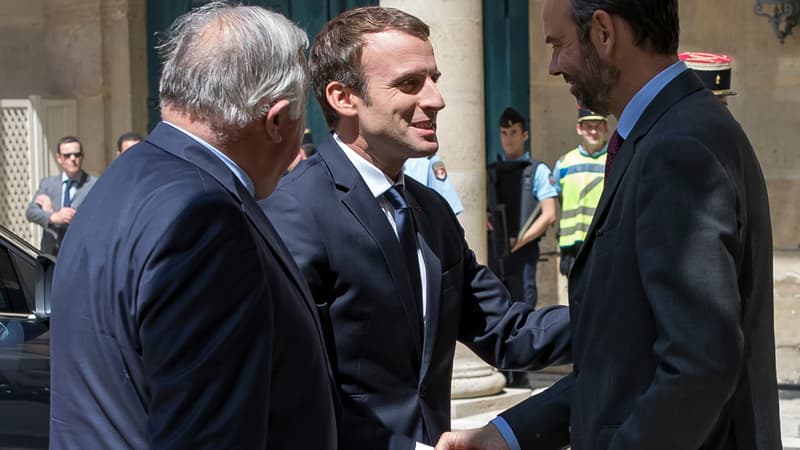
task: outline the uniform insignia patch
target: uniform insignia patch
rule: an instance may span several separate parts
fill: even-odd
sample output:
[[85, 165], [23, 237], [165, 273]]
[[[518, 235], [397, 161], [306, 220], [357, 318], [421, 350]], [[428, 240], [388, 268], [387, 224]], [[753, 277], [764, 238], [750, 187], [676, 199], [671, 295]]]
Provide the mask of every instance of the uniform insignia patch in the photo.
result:
[[441, 161], [437, 161], [432, 164], [432, 170], [434, 175], [438, 180], [442, 181], [446, 180], [447, 176], [447, 172], [444, 163]]

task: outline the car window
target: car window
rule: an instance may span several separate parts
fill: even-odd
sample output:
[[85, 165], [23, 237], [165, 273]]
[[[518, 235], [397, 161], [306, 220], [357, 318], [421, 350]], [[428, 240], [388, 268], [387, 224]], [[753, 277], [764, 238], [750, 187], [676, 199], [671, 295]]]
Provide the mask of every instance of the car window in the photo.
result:
[[13, 265], [8, 251], [5, 247], [0, 247], [0, 313], [23, 313], [28, 312], [24, 291]]
[[36, 268], [33, 261], [17, 252], [12, 252], [11, 255], [12, 261], [20, 278], [22, 292], [27, 302], [27, 310], [23, 312], [29, 312], [35, 310], [34, 299], [35, 294], [34, 292], [36, 276]]

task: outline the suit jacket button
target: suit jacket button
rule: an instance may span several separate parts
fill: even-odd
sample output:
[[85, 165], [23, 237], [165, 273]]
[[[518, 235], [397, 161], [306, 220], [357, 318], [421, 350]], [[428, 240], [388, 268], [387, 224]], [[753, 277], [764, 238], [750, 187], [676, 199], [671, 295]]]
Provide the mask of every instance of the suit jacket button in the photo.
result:
[[419, 391], [419, 396], [420, 398], [424, 398], [426, 395], [426, 387], [424, 384], [420, 386]]

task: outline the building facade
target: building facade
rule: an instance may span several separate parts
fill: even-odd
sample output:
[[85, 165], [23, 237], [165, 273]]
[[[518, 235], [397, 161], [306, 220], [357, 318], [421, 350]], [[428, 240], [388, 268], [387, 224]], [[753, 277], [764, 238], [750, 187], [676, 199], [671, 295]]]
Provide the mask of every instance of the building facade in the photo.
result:
[[[575, 146], [575, 102], [562, 79], [547, 74], [550, 50], [544, 43], [541, 22], [542, 0], [508, 0], [501, 2], [482, 0], [255, 0], [247, 2], [280, 9], [309, 31], [311, 38], [327, 19], [345, 8], [375, 3], [404, 9], [428, 22], [442, 77], [439, 84], [448, 106], [439, 116], [440, 153], [466, 210], [459, 217], [480, 260], [485, 260], [485, 163], [499, 148], [496, 114], [511, 104], [530, 116], [530, 147], [535, 157], [552, 165], [562, 153]], [[0, 4], [0, 99], [42, 98], [75, 102], [75, 125], [44, 126], [39, 159], [51, 158], [44, 171], [57, 171], [50, 147], [60, 130], [69, 129], [83, 140], [86, 152], [84, 168], [98, 176], [114, 158], [116, 137], [127, 130], [145, 133], [157, 118], [157, 73], [153, 35], [182, 12], [205, 1], [175, 0], [3, 0]], [[754, 14], [755, 0], [680, 0], [681, 28], [681, 51], [708, 51], [733, 56], [733, 89], [739, 93], [728, 104], [753, 141], [767, 178], [771, 204], [776, 261], [776, 317], [781, 380], [800, 383], [800, 328], [794, 312], [800, 303], [800, 163], [794, 145], [800, 138], [797, 113], [800, 108], [800, 29], [780, 43], [767, 19]], [[7, 209], [28, 201], [39, 180], [30, 180], [26, 186], [9, 188], [14, 172], [26, 164], [10, 149], [19, 147], [19, 139], [4, 126], [0, 131], [0, 199]], [[541, 304], [563, 302], [564, 284], [557, 271], [555, 230], [542, 241], [543, 257], [538, 282]], [[324, 126], [320, 116], [311, 113], [317, 135]], [[18, 228], [10, 213], [0, 217], [5, 225]]]

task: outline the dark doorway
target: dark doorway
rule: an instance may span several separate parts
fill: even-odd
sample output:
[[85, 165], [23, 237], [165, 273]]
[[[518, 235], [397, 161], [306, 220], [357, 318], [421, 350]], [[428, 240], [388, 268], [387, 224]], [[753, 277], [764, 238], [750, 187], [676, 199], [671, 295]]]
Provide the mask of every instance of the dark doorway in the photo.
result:
[[[498, 128], [499, 118], [503, 110], [510, 105], [529, 119], [530, 115], [529, 21], [528, 0], [483, 0], [484, 33], [485, 112], [486, 140], [486, 157], [488, 162], [495, 161], [502, 152]], [[527, 142], [525, 147], [529, 150]]]

